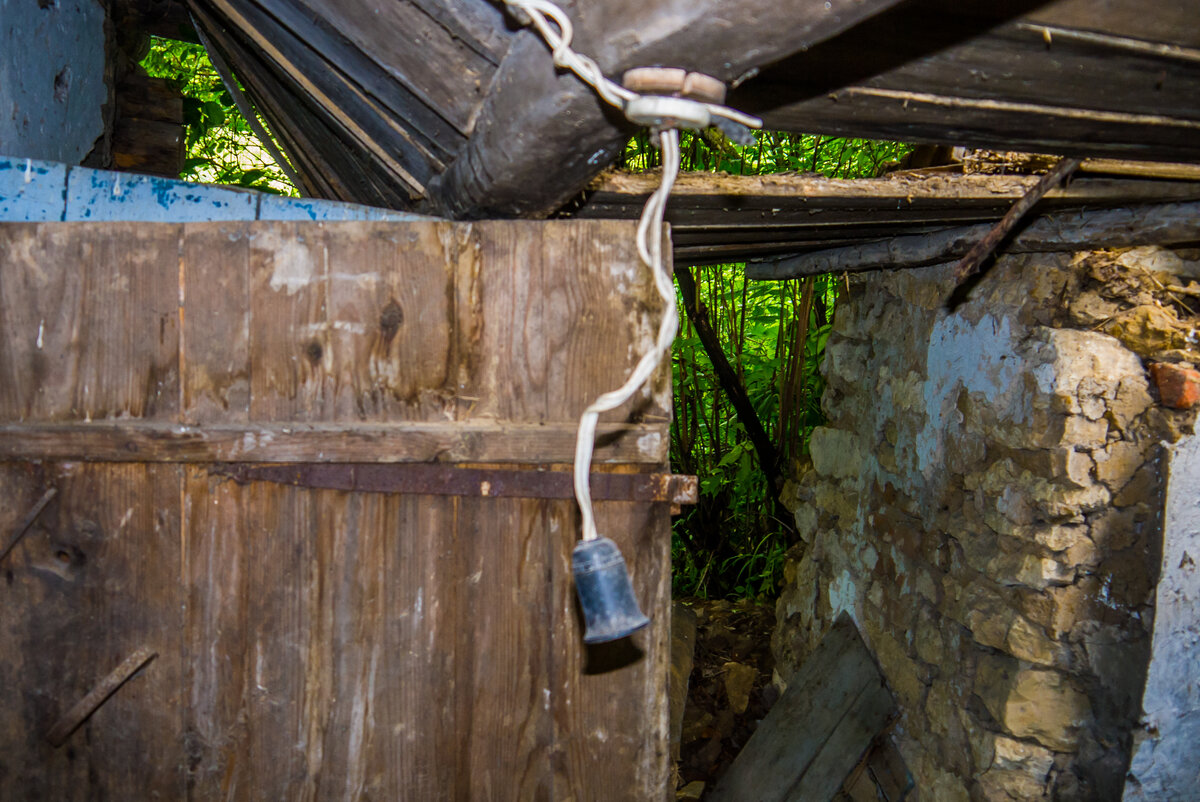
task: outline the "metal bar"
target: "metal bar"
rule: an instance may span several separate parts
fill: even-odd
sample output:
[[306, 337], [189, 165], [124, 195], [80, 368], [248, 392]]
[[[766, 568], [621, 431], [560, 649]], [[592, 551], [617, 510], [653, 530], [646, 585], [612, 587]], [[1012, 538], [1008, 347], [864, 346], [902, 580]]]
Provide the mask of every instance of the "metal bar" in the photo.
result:
[[[211, 469], [212, 473], [229, 477], [240, 483], [262, 481], [307, 488], [365, 492], [491, 497], [570, 499], [574, 497], [571, 472], [559, 470], [512, 470], [488, 468], [470, 468], [438, 464], [340, 464], [304, 463], [279, 465], [218, 464]], [[591, 473], [590, 484], [594, 499], [669, 503], [674, 505], [695, 504], [698, 500], [698, 482], [695, 476], [654, 473], [627, 474]]]
[[46, 735], [46, 740], [56, 747], [60, 747], [75, 729], [79, 726], [114, 693], [139, 669], [158, 654], [151, 649], [143, 646], [128, 657], [102, 680], [53, 725]]

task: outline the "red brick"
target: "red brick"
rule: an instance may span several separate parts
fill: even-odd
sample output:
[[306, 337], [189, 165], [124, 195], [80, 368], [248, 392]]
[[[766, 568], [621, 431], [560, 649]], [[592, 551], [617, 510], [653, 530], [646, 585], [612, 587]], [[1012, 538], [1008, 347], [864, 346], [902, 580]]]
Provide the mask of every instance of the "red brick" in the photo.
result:
[[1168, 363], [1157, 362], [1150, 365], [1150, 374], [1158, 389], [1161, 402], [1164, 406], [1176, 409], [1189, 409], [1200, 403], [1200, 371], [1195, 370]]

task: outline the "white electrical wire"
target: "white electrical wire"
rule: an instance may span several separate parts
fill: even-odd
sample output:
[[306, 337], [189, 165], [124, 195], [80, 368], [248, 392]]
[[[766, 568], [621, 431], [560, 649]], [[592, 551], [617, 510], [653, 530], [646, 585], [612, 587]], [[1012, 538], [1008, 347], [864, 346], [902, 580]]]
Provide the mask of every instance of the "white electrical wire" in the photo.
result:
[[[665, 306], [654, 347], [643, 355], [623, 385], [598, 397], [582, 414], [578, 428], [573, 475], [575, 495], [582, 514], [582, 540], [593, 540], [598, 537], [589, 487], [589, 475], [599, 414], [623, 405], [650, 379], [671, 348], [679, 323], [674, 284], [663, 263], [661, 232], [667, 203], [679, 170], [679, 133], [676, 127], [664, 127], [658, 134], [661, 144], [663, 167], [661, 183], [645, 204], [637, 229], [636, 243], [639, 256], [652, 272], [657, 290]], [[595, 89], [602, 99], [621, 109], [640, 95], [606, 78], [594, 60], [572, 50], [573, 29], [569, 19], [559, 7], [548, 0], [503, 0], [521, 22], [533, 25], [550, 46], [556, 66], [570, 70]], [[711, 115], [723, 117], [752, 128], [761, 127], [761, 120], [717, 104], [689, 101], [705, 107]]]
[[627, 401], [653, 374], [662, 360], [669, 352], [678, 329], [678, 316], [674, 285], [663, 264], [661, 232], [667, 201], [679, 170], [679, 135], [677, 129], [667, 129], [660, 133], [663, 158], [662, 182], [646, 203], [637, 228], [637, 248], [642, 260], [652, 269], [658, 293], [666, 305], [654, 347], [643, 355], [624, 384], [619, 388], [599, 396], [582, 414], [577, 437], [574, 467], [574, 490], [582, 515], [582, 539], [591, 540], [598, 537], [590, 495], [589, 476], [596, 427], [600, 413], [614, 409]]

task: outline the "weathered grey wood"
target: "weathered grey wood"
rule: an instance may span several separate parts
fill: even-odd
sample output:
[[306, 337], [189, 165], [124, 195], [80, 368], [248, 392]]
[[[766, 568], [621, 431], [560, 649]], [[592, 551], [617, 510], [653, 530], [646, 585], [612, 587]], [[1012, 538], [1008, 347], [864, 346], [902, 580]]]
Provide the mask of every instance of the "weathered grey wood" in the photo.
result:
[[[481, 105], [469, 140], [452, 164], [429, 185], [426, 200], [432, 210], [454, 217], [545, 215], [557, 209], [615, 157], [630, 129], [618, 110], [605, 108], [592, 89], [574, 77], [555, 70], [547, 47], [533, 32], [519, 32]], [[663, 14], [656, 3], [607, 0], [571, 5], [580, 50], [595, 58], [606, 75], [618, 78], [628, 68], [663, 64], [705, 73], [727, 82], [742, 78], [758, 68], [828, 38], [893, 5], [899, 0], [745, 0], [735, 3], [706, 0], [688, 3], [675, 14]], [[553, 176], [547, 176], [546, 164], [554, 164]]]
[[764, 719], [713, 792], [712, 799], [717, 802], [752, 799], [768, 802], [779, 800], [826, 800], [832, 797], [894, 711], [894, 703], [871, 656], [848, 615], [843, 613], [810, 657], [789, 681], [787, 690]]
[[[1056, 213], [1037, 218], [1001, 248], [1007, 252], [1057, 252], [1150, 245], [1169, 245], [1192, 242], [1200, 238], [1200, 203], [1154, 205], [1089, 212]], [[746, 265], [746, 277], [759, 280], [776, 280], [828, 273], [920, 267], [947, 261], [965, 254], [992, 229], [989, 225], [978, 225], [912, 237], [903, 237], [846, 248], [822, 251]]]
[[[747, 176], [701, 173], [681, 174], [667, 211], [677, 265], [716, 264], [862, 244], [899, 236], [929, 233], [946, 228], [996, 220], [1037, 181], [1037, 176], [892, 173], [880, 178], [837, 180], [814, 174]], [[1146, 180], [1085, 174], [1048, 194], [1037, 207], [1039, 211], [1131, 205], [1139, 203], [1200, 200], [1200, 180]], [[654, 175], [606, 172], [590, 183], [587, 199], [571, 213], [578, 218], [636, 218], [658, 179]], [[1124, 162], [1098, 165], [1097, 169], [1139, 170], [1149, 174], [1171, 174], [1198, 169], [1190, 165], [1161, 165]]]
[[[973, 26], [972, 16], [1003, 22], [1013, 4], [970, 5], [918, 0], [865, 23], [847, 34], [776, 64], [732, 94], [730, 102], [762, 115], [768, 128], [908, 141], [925, 141], [1076, 156], [1106, 156], [1200, 162], [1200, 62], [1191, 32], [1194, 10], [1168, 0], [1086, 3], [1024, 4], [1030, 15], [1001, 25]], [[1156, 50], [1145, 43], [1169, 45]]]

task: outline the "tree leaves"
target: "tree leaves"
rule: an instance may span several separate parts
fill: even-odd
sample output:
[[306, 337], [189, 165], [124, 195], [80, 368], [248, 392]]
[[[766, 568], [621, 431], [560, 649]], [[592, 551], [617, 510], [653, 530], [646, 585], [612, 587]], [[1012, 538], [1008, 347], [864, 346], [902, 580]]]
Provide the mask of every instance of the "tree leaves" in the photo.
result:
[[[774, 492], [756, 463], [755, 454], [728, 401], [722, 397], [714, 371], [690, 324], [685, 320], [675, 343], [672, 366], [675, 392], [675, 418], [672, 425], [671, 459], [676, 470], [700, 475], [700, 503], [676, 518], [672, 548], [675, 592], [680, 595], [741, 596], [773, 595], [780, 581], [787, 544], [780, 523], [772, 518]], [[840, 278], [826, 275], [807, 282], [745, 282], [743, 264], [725, 264], [696, 269], [697, 302], [703, 304], [754, 409], [791, 469], [807, 452], [808, 434], [824, 420], [819, 401], [825, 385], [818, 369], [832, 326], [832, 312], [838, 296]], [[684, 132], [681, 149], [683, 170], [752, 174], [789, 171], [818, 172], [833, 178], [875, 176], [912, 149], [906, 144], [776, 132], [756, 132], [754, 145], [740, 146], [712, 134], [694, 135]], [[649, 170], [661, 167], [661, 157], [643, 133], [628, 141], [621, 162], [627, 169]]]
[[180, 177], [186, 180], [242, 186], [283, 195], [298, 195], [297, 191], [253, 132], [200, 45], [154, 37], [149, 52], [141, 64], [150, 76], [170, 79], [184, 92], [183, 115], [187, 131], [185, 139], [186, 156]]

